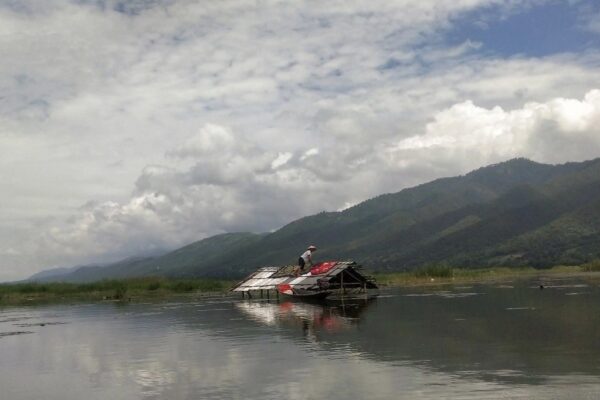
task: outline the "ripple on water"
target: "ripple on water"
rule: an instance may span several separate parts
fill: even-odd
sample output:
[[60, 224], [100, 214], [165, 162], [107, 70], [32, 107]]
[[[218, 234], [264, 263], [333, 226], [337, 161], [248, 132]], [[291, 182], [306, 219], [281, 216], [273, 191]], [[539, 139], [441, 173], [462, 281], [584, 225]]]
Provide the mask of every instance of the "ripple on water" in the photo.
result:
[[378, 299], [391, 298], [398, 297], [397, 295], [391, 294], [379, 294], [381, 295], [377, 296]]
[[40, 327], [57, 325], [61, 325], [68, 324], [68, 322], [41, 322], [37, 323], [30, 323], [12, 324], [18, 327], [24, 328], [27, 327]]
[[31, 334], [35, 332], [29, 331], [14, 331], [12, 332], [0, 332], [0, 338], [11, 336], [15, 336], [20, 335]]
[[14, 322], [19, 321], [27, 320], [37, 318], [32, 316], [28, 317], [22, 316], [24, 317], [19, 316], [17, 317], [13, 317], [7, 318], [0, 320], [0, 323]]
[[[585, 288], [590, 286], [586, 284], [562, 284], [554, 285], [550, 284], [546, 284], [542, 286], [546, 289], [557, 289], [561, 290], [564, 289], [581, 288]], [[538, 286], [530, 286], [530, 288], [535, 289], [539, 289], [541, 285], [536, 285]]]
[[441, 291], [443, 292], [425, 293], [414, 293], [403, 295], [406, 297], [439, 297], [451, 299], [458, 298], [472, 297], [473, 296], [481, 295], [484, 293], [472, 292], [453, 292]]
[[447, 298], [462, 298], [476, 296], [481, 295], [484, 293], [470, 292], [468, 293], [443, 293], [439, 294], [440, 297]]

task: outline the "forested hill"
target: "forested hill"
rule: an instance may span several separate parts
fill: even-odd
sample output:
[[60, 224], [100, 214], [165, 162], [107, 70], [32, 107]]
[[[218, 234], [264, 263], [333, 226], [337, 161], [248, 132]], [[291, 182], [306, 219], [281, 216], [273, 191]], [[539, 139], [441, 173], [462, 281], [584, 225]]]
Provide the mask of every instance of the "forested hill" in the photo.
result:
[[104, 267], [85, 267], [63, 275], [52, 275], [43, 279], [78, 281], [143, 275], [239, 277], [260, 266], [293, 263], [307, 244], [316, 244], [319, 248], [316, 259], [353, 259], [375, 270], [410, 270], [429, 263], [442, 262], [461, 267], [510, 266], [524, 266], [547, 267], [559, 264], [577, 264], [600, 257], [600, 159], [579, 163], [569, 163], [555, 166], [536, 163], [525, 159], [515, 159], [479, 169], [463, 176], [440, 179], [395, 193], [382, 195], [340, 212], [324, 212], [297, 220], [270, 234], [234, 233], [211, 237], [159, 257], [129, 260]]

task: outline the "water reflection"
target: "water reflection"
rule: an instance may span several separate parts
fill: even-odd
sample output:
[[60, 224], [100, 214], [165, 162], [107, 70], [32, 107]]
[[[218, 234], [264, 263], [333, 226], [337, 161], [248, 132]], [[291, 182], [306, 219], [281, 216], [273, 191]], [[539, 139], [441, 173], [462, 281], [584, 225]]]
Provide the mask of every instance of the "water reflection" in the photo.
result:
[[305, 336], [314, 336], [315, 332], [323, 330], [329, 333], [334, 333], [346, 329], [359, 322], [360, 315], [366, 310], [369, 305], [375, 303], [375, 297], [366, 299], [353, 299], [341, 302], [333, 302], [311, 303], [291, 301], [285, 301], [280, 303], [248, 301], [235, 303], [235, 307], [253, 320], [269, 326], [286, 326], [300, 329]]
[[[549, 283], [543, 291], [528, 283], [456, 287], [446, 290], [432, 289], [394, 290], [386, 292], [374, 303], [357, 303], [354, 308], [344, 309], [329, 305], [293, 303], [274, 304], [268, 303], [237, 303], [236, 307], [254, 321], [281, 328], [291, 334], [300, 331], [313, 341], [327, 344], [319, 350], [338, 357], [338, 352], [358, 354], [367, 359], [399, 365], [411, 365], [461, 377], [512, 385], [521, 384], [536, 385], [552, 383], [558, 376], [573, 375], [596, 377], [600, 372], [600, 303], [600, 290], [587, 284], [558, 281]], [[574, 297], [574, 288], [587, 290]]]
[[375, 300], [317, 304], [290, 302], [244, 301], [224, 297], [168, 303], [129, 304], [125, 306], [102, 304], [0, 310], [0, 385], [3, 399], [96, 399], [115, 398], [126, 399], [280, 399], [301, 399], [476, 398], [520, 397], [525, 398], [592, 398], [600, 389], [600, 289], [597, 285], [559, 281], [546, 283], [543, 291], [533, 282], [466, 286], [443, 289], [396, 289], [385, 291]]

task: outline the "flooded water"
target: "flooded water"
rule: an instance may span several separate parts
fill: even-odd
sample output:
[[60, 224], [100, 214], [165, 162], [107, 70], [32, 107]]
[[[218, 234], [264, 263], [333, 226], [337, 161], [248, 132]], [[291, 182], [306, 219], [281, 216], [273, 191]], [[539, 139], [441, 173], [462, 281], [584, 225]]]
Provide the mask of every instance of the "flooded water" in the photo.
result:
[[437, 288], [384, 289], [377, 299], [311, 304], [292, 302], [245, 301], [232, 297], [168, 303], [67, 305], [0, 309], [0, 399], [397, 399], [479, 399], [490, 398], [555, 399], [597, 399], [600, 395], [600, 282], [559, 280], [544, 282], [545, 288], [540, 290], [538, 281]]

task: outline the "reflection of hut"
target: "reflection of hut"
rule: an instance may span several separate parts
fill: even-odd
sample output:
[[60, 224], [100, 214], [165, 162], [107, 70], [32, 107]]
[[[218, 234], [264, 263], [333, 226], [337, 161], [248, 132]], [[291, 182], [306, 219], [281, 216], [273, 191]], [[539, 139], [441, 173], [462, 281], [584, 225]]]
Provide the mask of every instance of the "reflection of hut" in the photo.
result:
[[304, 333], [319, 331], [335, 332], [349, 328], [359, 323], [360, 316], [374, 300], [374, 298], [354, 298], [343, 302], [323, 303], [313, 303], [289, 301], [281, 302], [255, 301], [242, 301], [235, 303], [235, 307], [252, 320], [270, 326], [283, 326], [300, 328]]
[[353, 262], [349, 261], [339, 262], [338, 260], [316, 264], [306, 273], [299, 276], [292, 275], [292, 266], [278, 267], [265, 267], [261, 268], [234, 286], [231, 290], [235, 292], [241, 292], [243, 296], [247, 293], [250, 298], [253, 293], [266, 293], [268, 297], [271, 291], [275, 291], [276, 295], [282, 294], [299, 297], [319, 297], [323, 298], [333, 293], [348, 294], [366, 293], [368, 289], [378, 289], [373, 279], [360, 273], [360, 266]]

